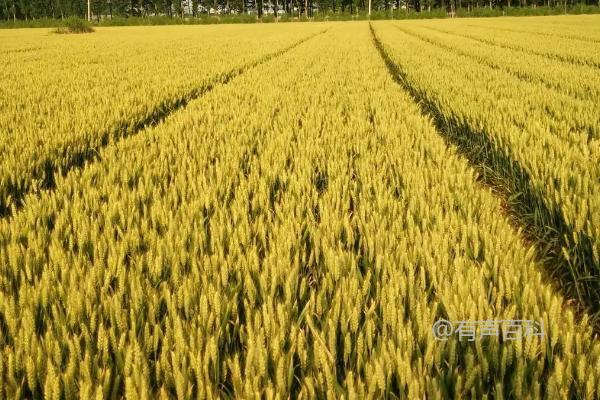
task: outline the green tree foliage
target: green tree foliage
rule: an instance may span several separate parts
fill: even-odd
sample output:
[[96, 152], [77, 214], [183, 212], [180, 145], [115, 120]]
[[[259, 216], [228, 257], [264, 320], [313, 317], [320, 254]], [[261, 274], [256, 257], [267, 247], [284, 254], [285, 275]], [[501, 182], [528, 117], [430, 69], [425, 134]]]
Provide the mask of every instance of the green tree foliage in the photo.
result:
[[[284, 11], [287, 16], [298, 16], [307, 15], [311, 17], [325, 14], [350, 14], [365, 13], [368, 8], [368, 0], [90, 0], [93, 17], [97, 19], [108, 18], [112, 16], [131, 17], [170, 16], [191, 16], [212, 13], [226, 14], [251, 12], [261, 14], [272, 14], [275, 8]], [[550, 7], [549, 14], [556, 10], [563, 10], [567, 7], [574, 8], [576, 4], [597, 5], [598, 0], [535, 0], [531, 1], [523, 0], [518, 1], [512, 0], [372, 0], [372, 9], [376, 12], [390, 13], [427, 12], [437, 9], [449, 12], [456, 10], [458, 14], [471, 13], [483, 16], [487, 15], [499, 15], [492, 10], [507, 10], [515, 7], [534, 8], [541, 6]], [[78, 16], [83, 18], [87, 16], [87, 0], [0, 0], [0, 19], [9, 20], [27, 20], [43, 18], [63, 18], [69, 16]]]

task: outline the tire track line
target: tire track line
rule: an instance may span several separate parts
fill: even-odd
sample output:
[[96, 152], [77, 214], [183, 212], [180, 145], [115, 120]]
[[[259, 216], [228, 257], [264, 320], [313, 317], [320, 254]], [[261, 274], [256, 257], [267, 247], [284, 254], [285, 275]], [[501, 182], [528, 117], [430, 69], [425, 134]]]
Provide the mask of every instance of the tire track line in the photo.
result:
[[[98, 135], [99, 146], [90, 146], [81, 151], [65, 154], [68, 150], [68, 146], [57, 148], [54, 153], [47, 156], [45, 160], [40, 161], [38, 170], [34, 171], [30, 179], [10, 181], [4, 185], [12, 199], [11, 203], [6, 203], [0, 199], [0, 218], [8, 218], [23, 208], [25, 199], [29, 194], [55, 190], [58, 175], [65, 176], [69, 171], [84, 168], [86, 164], [98, 161], [100, 157], [100, 151], [110, 145], [135, 135], [149, 128], [159, 125], [172, 114], [185, 108], [190, 102], [203, 96], [219, 86], [226, 85], [237, 77], [294, 49], [312, 39], [327, 32], [327, 28], [295, 42], [284, 48], [266, 55], [259, 59], [245, 64], [215, 77], [212, 81], [190, 90], [178, 97], [165, 100], [156, 105], [144, 118], [133, 122], [125, 119], [117, 123], [117, 127], [106, 131]], [[55, 165], [53, 159], [56, 154], [64, 156], [67, 160], [64, 165]], [[38, 189], [33, 186], [36, 181], [40, 182]]]
[[[492, 189], [493, 193], [501, 199], [512, 224], [521, 231], [525, 241], [535, 245], [537, 261], [548, 271], [552, 283], [558, 283], [560, 290], [565, 298], [577, 299], [572, 308], [581, 316], [585, 311], [590, 314], [594, 328], [600, 333], [600, 288], [597, 281], [586, 279], [590, 272], [599, 270], [600, 266], [596, 265], [587, 256], [592, 253], [593, 242], [590, 237], [580, 232], [576, 232], [567, 223], [561, 209], [548, 207], [544, 201], [544, 194], [534, 188], [530, 174], [508, 153], [497, 147], [489, 133], [484, 131], [474, 131], [469, 125], [453, 115], [445, 115], [434, 99], [411, 83], [405, 71], [393, 61], [370, 23], [371, 35], [375, 46], [386, 65], [391, 76], [412, 98], [419, 107], [422, 113], [431, 119], [439, 135], [446, 141], [447, 145], [456, 148], [458, 154], [466, 158], [471, 166], [478, 172], [483, 184]], [[563, 253], [563, 248], [568, 249], [568, 254]], [[576, 240], [568, 239], [577, 236]]]

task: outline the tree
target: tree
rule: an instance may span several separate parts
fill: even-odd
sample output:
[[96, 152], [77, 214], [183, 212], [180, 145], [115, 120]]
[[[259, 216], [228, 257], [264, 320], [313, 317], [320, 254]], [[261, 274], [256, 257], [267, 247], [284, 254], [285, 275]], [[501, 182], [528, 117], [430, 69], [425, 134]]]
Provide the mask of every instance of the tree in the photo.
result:
[[[376, 11], [406, 8], [406, 12], [417, 12], [439, 8], [447, 11], [449, 15], [453, 15], [456, 7], [460, 10], [464, 5], [469, 11], [483, 6], [492, 8], [540, 6], [559, 7], [566, 13], [568, 5], [574, 5], [574, 0], [518, 0], [518, 4], [515, 0], [464, 0], [442, 0], [269, 0], [276, 12], [283, 8], [288, 14], [294, 13], [294, 7], [298, 12], [296, 16], [313, 17], [314, 5], [322, 12], [334, 12], [367, 13], [371, 10]], [[155, 15], [165, 15], [183, 17], [186, 13], [197, 17], [200, 5], [209, 9], [217, 9], [219, 5], [230, 11], [246, 12], [248, 8], [257, 10], [259, 18], [263, 17], [265, 6], [264, 0], [91, 0], [91, 14], [96, 18], [119, 16], [130, 17], [147, 17]], [[88, 0], [0, 0], [0, 20], [27, 20], [43, 18], [66, 18], [71, 16], [86, 17]], [[582, 0], [582, 4], [599, 5], [600, 0]]]

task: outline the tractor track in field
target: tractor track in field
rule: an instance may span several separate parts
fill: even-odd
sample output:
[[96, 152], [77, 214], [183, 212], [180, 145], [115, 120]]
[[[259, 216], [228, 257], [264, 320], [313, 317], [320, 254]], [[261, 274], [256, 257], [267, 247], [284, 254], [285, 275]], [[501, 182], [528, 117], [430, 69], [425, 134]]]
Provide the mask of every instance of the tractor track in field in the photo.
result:
[[518, 46], [512, 46], [500, 43], [497, 43], [489, 39], [482, 38], [471, 34], [453, 32], [437, 28], [423, 26], [426, 29], [437, 32], [470, 39], [484, 44], [520, 52], [527, 54], [534, 54], [556, 62], [560, 62], [571, 65], [580, 65], [600, 69], [600, 62], [591, 60], [586, 62], [585, 60], [566, 56], [559, 54], [551, 54], [522, 48]]
[[[593, 281], [580, 279], [581, 274], [599, 267], [590, 260], [586, 260], [586, 254], [592, 253], [592, 241], [586, 234], [578, 233], [577, 244], [567, 241], [566, 237], [573, 237], [576, 232], [567, 224], [561, 209], [551, 210], [545, 205], [542, 193], [534, 189], [529, 173], [507, 153], [497, 147], [488, 133], [483, 131], [474, 131], [469, 125], [453, 115], [444, 115], [441, 109], [434, 99], [411, 83], [406, 72], [390, 57], [370, 22], [370, 30], [373, 41], [391, 76], [398, 85], [407, 92], [419, 107], [423, 115], [428, 116], [439, 134], [449, 146], [456, 149], [458, 154], [465, 158], [476, 171], [482, 184], [491, 189], [493, 194], [501, 199], [502, 212], [514, 228], [519, 231], [524, 243], [528, 247], [535, 246], [537, 263], [544, 266], [546, 274], [545, 281], [558, 289], [579, 317], [586, 313], [590, 314], [591, 323], [596, 333], [600, 333], [600, 308], [597, 303], [600, 298], [600, 289]], [[573, 261], [569, 261], [563, 252], [563, 248], [567, 248]]]
[[[139, 120], [133, 122], [126, 119], [117, 122], [116, 127], [100, 134], [98, 138], [99, 146], [91, 146], [82, 151], [74, 152], [69, 152], [68, 146], [58, 149], [39, 162], [39, 167], [32, 175], [29, 181], [19, 181], [9, 182], [4, 185], [12, 198], [12, 202], [8, 204], [0, 199], [0, 218], [9, 218], [23, 208], [25, 199], [29, 195], [39, 195], [39, 192], [55, 190], [58, 177], [67, 175], [70, 171], [83, 168], [86, 164], [96, 162], [101, 158], [100, 151], [110, 145], [140, 133], [145, 130], [159, 125], [174, 113], [185, 108], [192, 101], [198, 99], [219, 86], [226, 85], [237, 77], [294, 49], [312, 39], [327, 32], [327, 28], [293, 43], [289, 46], [266, 55], [259, 59], [233, 69], [216, 77], [209, 82], [193, 89], [176, 98], [166, 99], [153, 108], [146, 116]], [[54, 165], [54, 159], [57, 154], [67, 159], [65, 165]], [[40, 182], [37, 190], [32, 186], [35, 181]]]
[[568, 40], [583, 41], [581, 42], [600, 44], [600, 39], [575, 35], [571, 36], [566, 35], [562, 35], [558, 33], [543, 32], [539, 31], [538, 32], [521, 30], [513, 29], [504, 27], [492, 26], [485, 26], [479, 25], [469, 24], [465, 26], [487, 29], [498, 30], [520, 34], [530, 34], [559, 38]]
[[465, 51], [440, 42], [425, 35], [407, 30], [397, 25], [394, 25], [395, 28], [407, 35], [430, 44], [431, 45], [443, 50], [451, 52], [470, 59], [480, 65], [486, 66], [494, 70], [504, 72], [525, 83], [534, 84], [541, 84], [549, 90], [556, 92], [556, 93], [568, 96], [576, 100], [583, 101], [589, 101], [589, 99], [576, 92], [574, 93], [547, 80], [541, 77], [532, 76], [526, 73], [521, 73], [502, 66], [492, 61], [486, 60], [478, 57]]

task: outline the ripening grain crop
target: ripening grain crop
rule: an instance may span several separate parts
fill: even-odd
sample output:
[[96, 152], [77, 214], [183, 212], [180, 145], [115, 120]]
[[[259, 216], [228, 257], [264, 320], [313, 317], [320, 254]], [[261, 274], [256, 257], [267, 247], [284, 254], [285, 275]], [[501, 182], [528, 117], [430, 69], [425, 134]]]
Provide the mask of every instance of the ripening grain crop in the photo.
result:
[[[599, 312], [600, 290], [600, 173], [600, 111], [593, 96], [586, 98], [585, 93], [598, 90], [597, 73], [589, 68], [580, 70], [579, 80], [587, 82], [579, 85], [574, 77], [569, 84], [558, 84], [552, 73], [565, 68], [566, 62], [550, 57], [556, 68], [550, 65], [545, 73], [531, 71], [517, 75], [511, 62], [501, 63], [494, 46], [487, 46], [488, 55], [476, 50], [469, 52], [466, 48], [454, 51], [448, 35], [441, 40], [428, 23], [408, 24], [382, 23], [373, 25], [375, 34], [392, 61], [396, 64], [405, 84], [417, 99], [423, 102], [440, 125], [444, 125], [443, 134], [479, 164], [483, 171], [497, 176], [500, 185], [518, 210], [521, 219], [526, 221], [532, 234], [540, 239], [542, 247], [549, 247], [560, 265], [552, 271], [553, 276], [562, 281], [570, 294], [586, 304], [595, 313]], [[587, 43], [589, 54], [600, 49], [600, 44]], [[497, 37], [508, 41], [503, 33], [492, 36], [492, 42]], [[525, 43], [528, 35], [522, 35], [521, 43]], [[572, 63], [573, 68], [582, 68], [578, 63]], [[463, 30], [476, 29], [468, 26]], [[513, 57], [524, 57], [520, 53]]]
[[[380, 50], [385, 49], [421, 94], [433, 98], [441, 111], [483, 131], [511, 150], [510, 156], [530, 171], [532, 184], [545, 185], [543, 201], [565, 193], [548, 184], [570, 161], [577, 184], [567, 198], [576, 206], [593, 202], [591, 177], [581, 171], [592, 166], [593, 142], [584, 147], [577, 123], [596, 128], [590, 98], [570, 95], [572, 86], [549, 87], [555, 73], [539, 74], [532, 83], [514, 75], [515, 63], [506, 68], [492, 67], [493, 54], [475, 51], [472, 57], [435, 44], [443, 35], [425, 41], [407, 31], [430, 35], [419, 26], [361, 22], [263, 27], [282, 50], [166, 114], [164, 120], [101, 146], [95, 159], [56, 177], [54, 189], [27, 193], [22, 207], [0, 221], [0, 398], [245, 398], [327, 398], [331, 399], [426, 398], [597, 398], [600, 394], [600, 347], [591, 318], [559, 290], [540, 255], [539, 241], [526, 239], [518, 224], [505, 211], [503, 194], [481, 183], [481, 173], [415, 99], [415, 93], [396, 80]], [[454, 337], [442, 342], [432, 336], [432, 325], [441, 318], [453, 321], [529, 319], [544, 323], [545, 336], [512, 341], [489, 337], [470, 342]], [[483, 108], [501, 86], [506, 89], [495, 113]], [[256, 40], [250, 43], [263, 56], [272, 51]], [[513, 124], [527, 127], [526, 135], [517, 135]], [[544, 116], [543, 107], [556, 111], [556, 119]], [[520, 112], [508, 107], [508, 102], [523, 105]], [[477, 107], [469, 101], [477, 95], [483, 103]], [[537, 104], [530, 93], [544, 94]], [[444, 81], [441, 67], [453, 77]], [[583, 227], [597, 227], [584, 218]], [[535, 121], [527, 126], [525, 112]]]
[[3, 83], [0, 100], [0, 215], [10, 214], [12, 208], [21, 205], [23, 196], [29, 192], [53, 188], [57, 175], [96, 156], [98, 149], [113, 141], [136, 132], [144, 126], [160, 121], [168, 112], [248, 67], [323, 30], [322, 24], [293, 26], [283, 35], [270, 25], [259, 30], [257, 26], [233, 25], [222, 27], [165, 27], [160, 30], [147, 27], [99, 29], [95, 35], [51, 35], [39, 30], [0, 33], [0, 41], [9, 48], [0, 51], [0, 79]]

